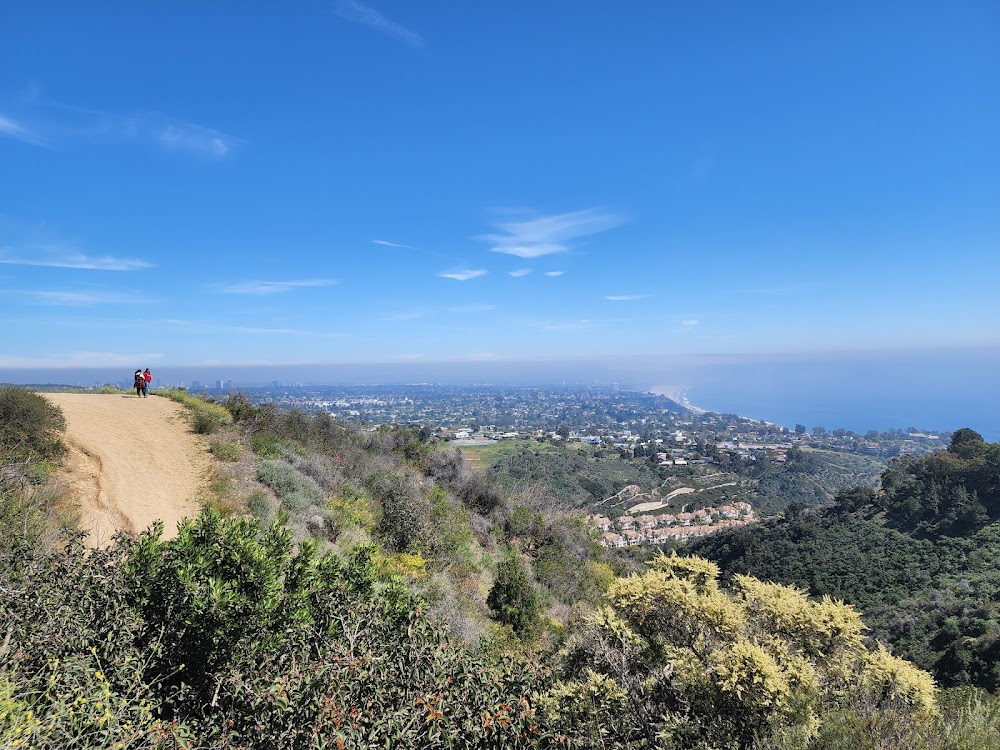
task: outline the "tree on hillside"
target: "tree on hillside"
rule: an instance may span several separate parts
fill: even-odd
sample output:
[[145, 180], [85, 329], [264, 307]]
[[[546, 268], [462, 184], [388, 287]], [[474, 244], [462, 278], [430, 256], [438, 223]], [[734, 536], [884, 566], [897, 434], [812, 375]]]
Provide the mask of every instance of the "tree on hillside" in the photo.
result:
[[521, 636], [530, 636], [535, 630], [541, 608], [539, 600], [528, 574], [527, 569], [514, 550], [510, 549], [499, 564], [496, 580], [487, 597], [487, 604], [498, 621], [511, 627], [514, 632]]
[[954, 432], [948, 448], [920, 458], [904, 457], [896, 461], [883, 473], [881, 503], [892, 517], [925, 533], [961, 536], [975, 531], [991, 521], [1000, 520], [1000, 443], [985, 443], [980, 434], [966, 427]]

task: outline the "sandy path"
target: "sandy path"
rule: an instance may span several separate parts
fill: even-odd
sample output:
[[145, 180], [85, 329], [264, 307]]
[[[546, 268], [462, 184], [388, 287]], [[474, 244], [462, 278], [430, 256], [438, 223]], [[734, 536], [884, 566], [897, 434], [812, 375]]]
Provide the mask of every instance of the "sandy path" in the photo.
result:
[[67, 427], [64, 438], [70, 450], [60, 475], [80, 509], [80, 528], [88, 532], [88, 543], [95, 546], [105, 546], [118, 530], [137, 532], [146, 529], [158, 518], [164, 521], [164, 537], [174, 537], [178, 522], [184, 517], [196, 514], [200, 507], [197, 497], [211, 462], [205, 441], [191, 431], [184, 417], [182, 406], [165, 398], [152, 396], [145, 399], [123, 395], [46, 393], [42, 394], [64, 411]]

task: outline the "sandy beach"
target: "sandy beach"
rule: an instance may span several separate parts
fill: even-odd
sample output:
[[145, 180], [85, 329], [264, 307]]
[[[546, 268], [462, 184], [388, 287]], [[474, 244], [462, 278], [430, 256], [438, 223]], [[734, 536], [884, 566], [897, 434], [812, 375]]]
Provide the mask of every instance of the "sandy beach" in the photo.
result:
[[707, 413], [709, 410], [701, 408], [690, 403], [686, 395], [686, 391], [690, 387], [686, 385], [658, 385], [649, 389], [651, 393], [669, 398], [688, 410], [695, 413]]

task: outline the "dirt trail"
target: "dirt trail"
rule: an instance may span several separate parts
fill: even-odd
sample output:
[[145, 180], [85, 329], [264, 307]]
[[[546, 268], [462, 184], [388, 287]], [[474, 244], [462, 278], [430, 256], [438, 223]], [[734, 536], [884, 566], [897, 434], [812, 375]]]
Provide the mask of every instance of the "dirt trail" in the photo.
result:
[[117, 531], [139, 532], [145, 529], [157, 519], [163, 519], [165, 538], [174, 537], [179, 520], [199, 512], [198, 496], [211, 462], [205, 441], [190, 431], [182, 406], [165, 398], [154, 396], [142, 399], [132, 395], [47, 393], [43, 395], [63, 410], [67, 427], [64, 440], [70, 449], [60, 477], [81, 509], [80, 528], [88, 532], [88, 543], [94, 546], [106, 546]]

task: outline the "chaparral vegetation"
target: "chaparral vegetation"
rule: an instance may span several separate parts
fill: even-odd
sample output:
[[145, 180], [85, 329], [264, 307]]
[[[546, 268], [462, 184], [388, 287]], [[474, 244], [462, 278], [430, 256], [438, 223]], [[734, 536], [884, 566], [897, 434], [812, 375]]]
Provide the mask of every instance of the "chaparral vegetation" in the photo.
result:
[[[863, 612], [834, 598], [727, 570], [703, 558], [660, 554], [646, 562], [603, 549], [581, 516], [548, 505], [543, 485], [514, 491], [468, 469], [459, 453], [435, 450], [420, 427], [367, 429], [231, 398], [227, 403], [195, 407], [192, 429], [213, 434], [212, 451], [220, 461], [205, 510], [166, 541], [159, 526], [93, 550], [73, 527], [64, 501], [46, 481], [61, 459], [61, 415], [36, 393], [0, 388], [0, 747], [5, 748], [671, 748], [685, 750], [900, 748], [985, 750], [998, 746], [1000, 701], [985, 689], [967, 686], [943, 690], [932, 674], [897, 656], [872, 636]], [[941, 529], [904, 500], [922, 481], [911, 464], [881, 502], [929, 532]], [[947, 531], [986, 524], [992, 507], [951, 510], [963, 499], [950, 487], [942, 503]], [[952, 442], [957, 457], [934, 460], [975, 461], [978, 445]]]

